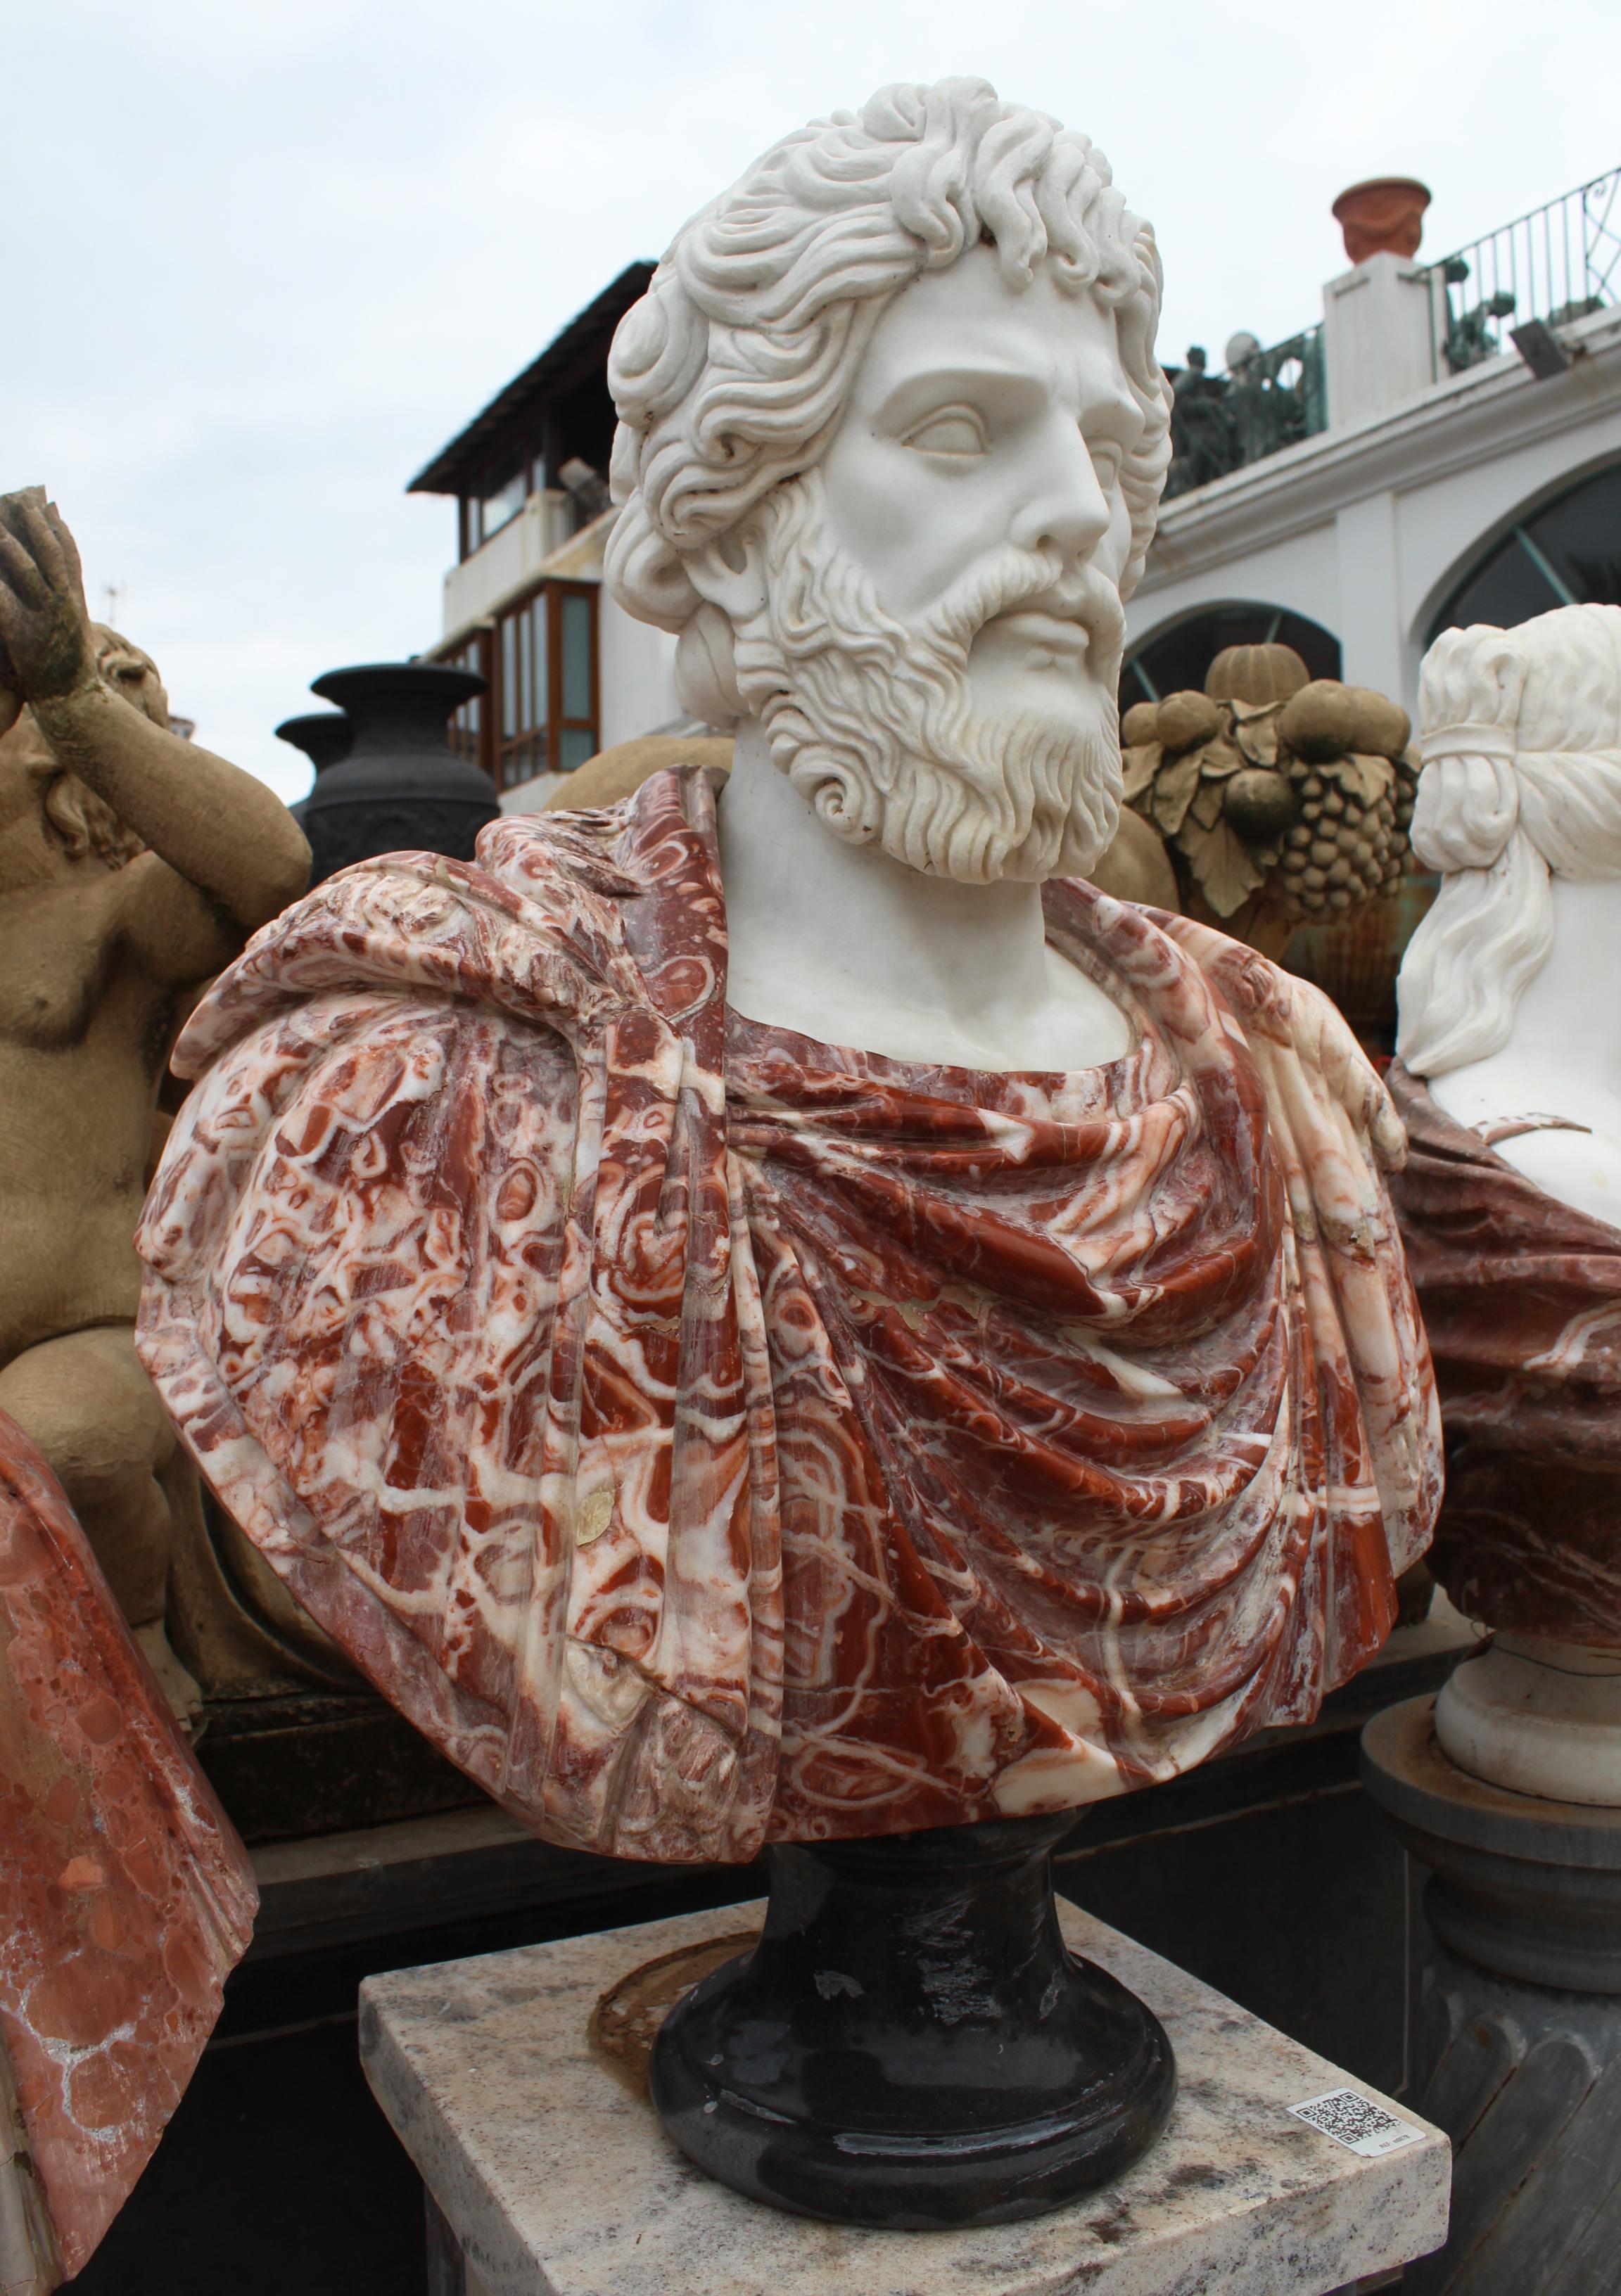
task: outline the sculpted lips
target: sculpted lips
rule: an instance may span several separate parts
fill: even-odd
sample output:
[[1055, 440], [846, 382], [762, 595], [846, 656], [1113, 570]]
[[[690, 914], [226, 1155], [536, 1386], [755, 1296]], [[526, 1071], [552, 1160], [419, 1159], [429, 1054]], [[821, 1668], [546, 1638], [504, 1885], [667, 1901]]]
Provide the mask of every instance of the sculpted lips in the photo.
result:
[[1090, 631], [1087, 625], [1078, 619], [1033, 608], [1026, 608], [997, 617], [987, 627], [990, 632], [1003, 633], [1041, 652], [1074, 662], [1083, 659], [1090, 644]]
[[1052, 667], [1073, 670], [1085, 662], [1094, 633], [1085, 603], [1048, 599], [1024, 603], [992, 619], [983, 627], [979, 637], [994, 644], [1012, 644], [1023, 650], [1027, 668], [1038, 668]]

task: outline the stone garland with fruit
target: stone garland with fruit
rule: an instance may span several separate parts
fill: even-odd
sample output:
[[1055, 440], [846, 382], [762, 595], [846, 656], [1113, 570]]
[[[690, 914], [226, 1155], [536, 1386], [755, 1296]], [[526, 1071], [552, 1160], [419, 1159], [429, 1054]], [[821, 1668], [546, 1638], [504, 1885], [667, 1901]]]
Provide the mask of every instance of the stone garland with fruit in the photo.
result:
[[1132, 707], [1123, 718], [1124, 799], [1159, 832], [1173, 858], [1187, 909], [1276, 956], [1300, 923], [1348, 922], [1371, 903], [1395, 894], [1406, 866], [1418, 768], [1407, 712], [1380, 693], [1329, 679], [1311, 680], [1300, 656], [1283, 645], [1228, 648], [1213, 661], [1203, 693], [1189, 691]]

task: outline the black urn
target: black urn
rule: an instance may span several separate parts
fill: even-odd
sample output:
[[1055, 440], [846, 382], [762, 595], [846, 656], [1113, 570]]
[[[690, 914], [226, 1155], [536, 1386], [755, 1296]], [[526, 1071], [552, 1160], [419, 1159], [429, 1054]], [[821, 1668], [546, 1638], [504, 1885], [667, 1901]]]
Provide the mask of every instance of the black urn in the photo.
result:
[[274, 729], [276, 737], [300, 750], [309, 759], [317, 775], [348, 754], [353, 739], [353, 726], [345, 710], [325, 710], [302, 714], [287, 719]]
[[347, 754], [317, 770], [314, 789], [294, 809], [312, 849], [312, 886], [348, 865], [400, 849], [425, 849], [471, 861], [479, 832], [500, 813], [494, 787], [484, 771], [451, 750], [445, 728], [452, 711], [485, 691], [486, 681], [474, 673], [440, 664], [407, 662], [357, 666], [330, 671], [312, 682], [311, 691], [342, 712], [353, 731]]

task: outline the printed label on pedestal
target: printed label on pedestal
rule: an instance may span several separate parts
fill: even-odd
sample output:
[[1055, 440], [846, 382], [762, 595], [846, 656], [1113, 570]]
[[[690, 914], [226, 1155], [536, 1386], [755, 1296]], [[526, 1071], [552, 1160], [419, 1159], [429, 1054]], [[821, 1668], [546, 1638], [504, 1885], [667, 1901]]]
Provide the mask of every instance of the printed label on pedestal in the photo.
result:
[[1292, 2114], [1363, 2158], [1375, 2158], [1419, 2140], [1423, 2131], [1390, 2113], [1378, 2103], [1350, 2088], [1338, 2088], [1288, 2108]]

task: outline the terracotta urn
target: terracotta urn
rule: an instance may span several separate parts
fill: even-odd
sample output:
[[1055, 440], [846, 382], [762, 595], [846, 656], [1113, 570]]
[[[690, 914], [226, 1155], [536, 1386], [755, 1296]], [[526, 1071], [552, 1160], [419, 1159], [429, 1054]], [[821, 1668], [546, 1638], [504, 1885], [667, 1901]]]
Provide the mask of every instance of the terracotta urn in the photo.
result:
[[1416, 254], [1420, 242], [1423, 216], [1433, 196], [1427, 186], [1414, 178], [1388, 177], [1373, 179], [1350, 186], [1333, 202], [1332, 214], [1341, 227], [1346, 256], [1352, 264], [1359, 264], [1378, 252], [1390, 252], [1407, 258]]

